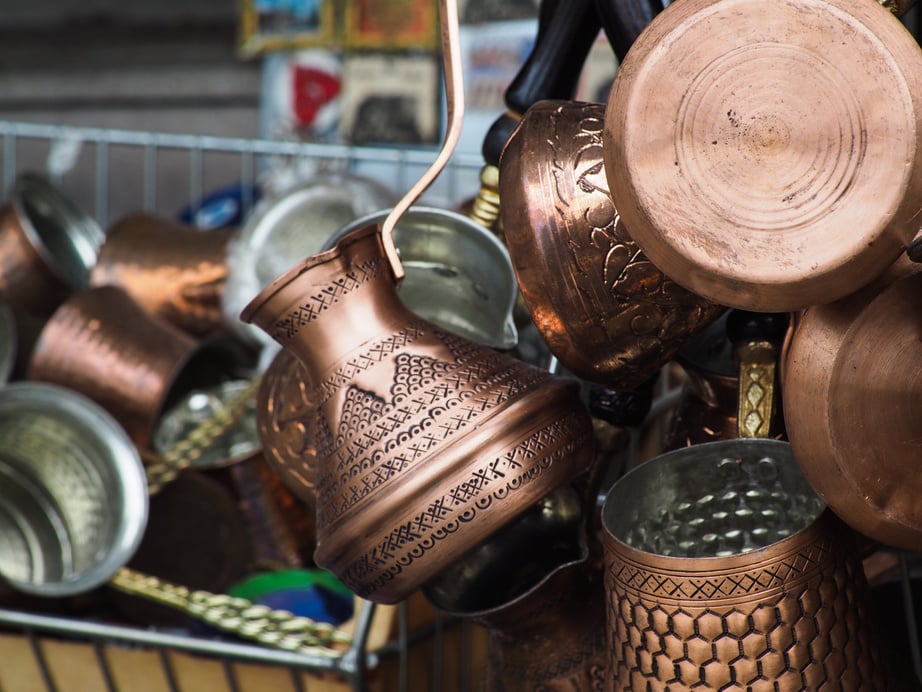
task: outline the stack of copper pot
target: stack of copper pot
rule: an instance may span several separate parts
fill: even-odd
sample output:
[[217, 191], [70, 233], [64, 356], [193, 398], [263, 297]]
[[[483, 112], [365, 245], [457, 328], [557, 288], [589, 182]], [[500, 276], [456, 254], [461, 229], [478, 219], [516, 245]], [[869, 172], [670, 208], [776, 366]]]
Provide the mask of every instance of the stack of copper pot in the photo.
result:
[[915, 412], [922, 397], [922, 379], [911, 361], [919, 349], [917, 266], [922, 142], [922, 50], [896, 16], [907, 8], [857, 0], [758, 2], [751, 0], [679, 0], [660, 13], [638, 37], [619, 67], [607, 105], [548, 99], [528, 108], [504, 149], [500, 166], [501, 220], [518, 281], [532, 317], [560, 362], [578, 376], [619, 389], [634, 386], [653, 369], [671, 362], [682, 365], [686, 386], [660, 453], [612, 482], [600, 518], [606, 601], [607, 686], [616, 690], [757, 689], [916, 689], [918, 682], [874, 626], [861, 559], [876, 549], [922, 551]]

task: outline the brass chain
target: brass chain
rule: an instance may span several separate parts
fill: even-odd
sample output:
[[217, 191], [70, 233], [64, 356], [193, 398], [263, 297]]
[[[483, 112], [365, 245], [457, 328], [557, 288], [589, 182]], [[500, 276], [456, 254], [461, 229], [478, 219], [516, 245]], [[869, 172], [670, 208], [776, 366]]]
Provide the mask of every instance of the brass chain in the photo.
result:
[[149, 494], [156, 494], [204, 454], [217, 439], [239, 421], [247, 406], [255, 395], [260, 383], [260, 377], [254, 378], [221, 409], [198, 425], [184, 438], [146, 467]]
[[208, 624], [267, 646], [287, 651], [334, 658], [342, 655], [343, 651], [352, 641], [352, 635], [327, 623], [318, 622], [306, 617], [296, 616], [289, 612], [255, 604], [245, 599], [199, 591], [192, 591], [185, 587], [165, 582], [156, 577], [143, 574], [129, 568], [120, 568], [109, 584], [124, 592], [151, 600], [180, 610]]

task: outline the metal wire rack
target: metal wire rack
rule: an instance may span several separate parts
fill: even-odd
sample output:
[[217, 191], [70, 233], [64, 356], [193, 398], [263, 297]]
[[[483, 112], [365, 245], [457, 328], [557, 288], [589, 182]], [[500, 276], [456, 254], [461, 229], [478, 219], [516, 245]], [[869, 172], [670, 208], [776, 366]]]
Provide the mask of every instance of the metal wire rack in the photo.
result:
[[[414, 624], [411, 603], [386, 608], [356, 599], [352, 644], [336, 656], [317, 656], [276, 650], [241, 643], [0, 608], [0, 648], [9, 645], [29, 660], [24, 678], [0, 674], [0, 689], [101, 690], [141, 689], [144, 676], [148, 690], [229, 690], [268, 689], [293, 689], [405, 690], [419, 687], [410, 668], [415, 646], [424, 643], [426, 689], [472, 690], [472, 629], [467, 623], [447, 621], [432, 609], [422, 616], [422, 625]], [[257, 202], [253, 191], [263, 175], [281, 166], [302, 175], [335, 169], [385, 181], [398, 195], [411, 185], [436, 156], [436, 149], [400, 149], [176, 134], [0, 121], [2, 189], [8, 190], [21, 171], [46, 173], [75, 203], [92, 214], [103, 228], [122, 214], [143, 210], [174, 216], [181, 209], [195, 208], [212, 190], [235, 184], [242, 193], [242, 216]], [[482, 160], [476, 156], [455, 155], [422, 200], [452, 205], [476, 193]], [[63, 671], [56, 662], [61, 652], [55, 647], [67, 643], [81, 647], [68, 654], [90, 658], [93, 674], [77, 683], [72, 669]], [[201, 665], [189, 679], [187, 660], [209, 662], [220, 672], [203, 686]], [[124, 673], [123, 653], [140, 650], [153, 656], [143, 665], [134, 660]], [[258, 666], [259, 686], [246, 686], [248, 667]]]

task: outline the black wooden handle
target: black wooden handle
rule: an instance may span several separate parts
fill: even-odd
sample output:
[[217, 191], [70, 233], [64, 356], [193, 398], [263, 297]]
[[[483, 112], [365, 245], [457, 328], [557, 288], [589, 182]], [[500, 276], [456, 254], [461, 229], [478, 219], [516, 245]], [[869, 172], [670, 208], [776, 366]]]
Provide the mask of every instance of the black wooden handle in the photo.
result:
[[594, 0], [542, 0], [539, 10], [537, 35], [530, 54], [505, 92], [505, 101], [508, 111], [498, 118], [489, 129], [483, 142], [482, 153], [487, 164], [498, 165], [502, 150], [522, 114], [536, 102], [547, 99], [569, 99], [573, 96], [588, 53], [601, 29], [601, 22], [595, 9]]

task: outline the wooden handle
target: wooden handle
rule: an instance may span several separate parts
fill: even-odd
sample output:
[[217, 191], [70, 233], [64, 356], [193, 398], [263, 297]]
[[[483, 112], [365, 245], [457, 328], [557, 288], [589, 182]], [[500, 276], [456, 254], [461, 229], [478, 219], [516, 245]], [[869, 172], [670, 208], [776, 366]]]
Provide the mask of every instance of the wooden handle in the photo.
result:
[[536, 38], [530, 54], [505, 92], [505, 101], [508, 111], [499, 117], [488, 130], [483, 143], [482, 151], [486, 164], [498, 166], [502, 150], [522, 114], [536, 102], [546, 99], [565, 99], [572, 98], [589, 51], [601, 28], [601, 23], [592, 0], [542, 0], [539, 12]]

